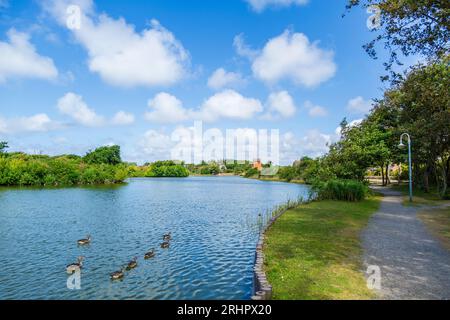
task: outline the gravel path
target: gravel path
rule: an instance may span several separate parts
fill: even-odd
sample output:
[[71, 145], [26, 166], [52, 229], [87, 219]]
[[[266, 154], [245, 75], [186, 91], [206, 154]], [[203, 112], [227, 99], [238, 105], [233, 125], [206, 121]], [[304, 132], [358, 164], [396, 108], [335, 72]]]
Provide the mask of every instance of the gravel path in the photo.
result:
[[450, 253], [430, 233], [418, 217], [417, 213], [420, 208], [412, 207], [406, 207], [402, 205], [403, 198], [400, 193], [384, 188], [375, 188], [384, 195], [379, 211], [372, 217], [367, 228], [363, 233], [364, 263], [365, 267], [372, 266], [379, 266], [381, 270], [381, 290], [376, 290], [380, 299], [450, 299]]

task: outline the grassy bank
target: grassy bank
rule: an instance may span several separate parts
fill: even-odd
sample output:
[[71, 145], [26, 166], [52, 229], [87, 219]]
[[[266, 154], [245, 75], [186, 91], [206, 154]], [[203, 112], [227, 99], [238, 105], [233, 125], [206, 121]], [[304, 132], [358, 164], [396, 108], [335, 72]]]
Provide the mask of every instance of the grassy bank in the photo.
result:
[[450, 206], [443, 208], [427, 209], [423, 211], [419, 212], [418, 216], [427, 226], [432, 232], [441, 242], [446, 248], [450, 250]]
[[440, 196], [438, 192], [433, 189], [428, 193], [415, 187], [413, 190], [413, 203], [409, 203], [409, 187], [406, 183], [402, 185], [392, 185], [391, 188], [398, 191], [402, 192], [404, 195], [404, 199], [403, 204], [408, 206], [411, 205], [416, 206], [425, 205], [429, 205], [431, 206], [444, 204], [449, 202], [449, 200], [443, 200]]
[[266, 271], [269, 281], [273, 285], [274, 299], [369, 299], [373, 297], [371, 292], [366, 286], [366, 282], [362, 272], [361, 259], [362, 251], [360, 243], [360, 232], [366, 225], [371, 215], [379, 208], [380, 197], [372, 197], [364, 201], [351, 203], [334, 201], [319, 201], [299, 206], [298, 208], [287, 211], [268, 232], [264, 251], [266, 255]]

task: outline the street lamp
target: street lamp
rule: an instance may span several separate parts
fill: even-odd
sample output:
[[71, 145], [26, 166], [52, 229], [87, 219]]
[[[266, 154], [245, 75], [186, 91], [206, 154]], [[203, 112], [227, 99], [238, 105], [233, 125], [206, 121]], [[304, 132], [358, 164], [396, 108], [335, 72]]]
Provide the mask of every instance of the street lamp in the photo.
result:
[[413, 201], [412, 180], [412, 169], [411, 150], [411, 138], [409, 134], [407, 133], [403, 133], [400, 137], [400, 141], [399, 148], [404, 148], [405, 146], [403, 142], [403, 138], [405, 135], [408, 139], [408, 153], [409, 171], [409, 198], [411, 203]]

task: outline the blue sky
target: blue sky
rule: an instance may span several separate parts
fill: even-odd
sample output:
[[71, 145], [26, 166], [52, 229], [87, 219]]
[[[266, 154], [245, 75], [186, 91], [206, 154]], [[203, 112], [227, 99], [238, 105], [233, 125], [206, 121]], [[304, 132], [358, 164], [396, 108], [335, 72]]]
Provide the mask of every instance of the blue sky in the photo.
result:
[[[80, 0], [44, 1], [0, 0], [0, 140], [10, 141], [11, 150], [35, 153], [83, 153], [96, 146], [114, 143], [122, 146], [124, 159], [141, 162], [170, 157], [170, 134], [176, 128], [190, 128], [196, 120], [203, 120], [206, 128], [232, 129], [236, 128], [279, 129], [281, 134], [281, 161], [286, 164], [303, 155], [317, 156], [327, 151], [326, 144], [337, 139], [336, 128], [345, 116], [349, 121], [361, 119], [370, 107], [370, 99], [381, 97], [384, 85], [378, 79], [383, 73], [382, 61], [370, 59], [361, 46], [375, 36], [365, 25], [369, 15], [361, 7], [344, 16], [346, 0], [283, 0], [194, 0], [102, 1]], [[78, 16], [66, 11], [69, 5], [79, 5], [81, 28], [68, 29], [66, 19]]]

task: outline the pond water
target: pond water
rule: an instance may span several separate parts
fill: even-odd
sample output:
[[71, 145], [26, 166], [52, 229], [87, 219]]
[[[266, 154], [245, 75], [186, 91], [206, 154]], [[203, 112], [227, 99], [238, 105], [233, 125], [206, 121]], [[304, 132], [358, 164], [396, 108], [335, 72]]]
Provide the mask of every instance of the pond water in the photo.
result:
[[[115, 187], [49, 189], [0, 189], [0, 299], [250, 299], [252, 292], [254, 253], [259, 231], [258, 214], [286, 201], [307, 195], [308, 188], [302, 185], [244, 179], [237, 177], [191, 177], [183, 179], [131, 179], [126, 185]], [[69, 290], [66, 285], [68, 276], [65, 272], [65, 265], [76, 261], [77, 256], [84, 256], [80, 290]], [[139, 267], [126, 273], [123, 280], [113, 282], [108, 275], [136, 256]], [[173, 238], [169, 249], [161, 249], [162, 235], [171, 231]], [[92, 243], [85, 247], [78, 247], [76, 241], [88, 234], [92, 234]], [[156, 247], [155, 259], [143, 260], [144, 252]]]

